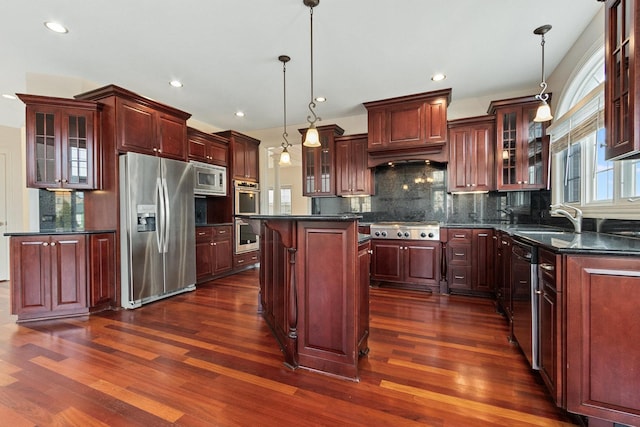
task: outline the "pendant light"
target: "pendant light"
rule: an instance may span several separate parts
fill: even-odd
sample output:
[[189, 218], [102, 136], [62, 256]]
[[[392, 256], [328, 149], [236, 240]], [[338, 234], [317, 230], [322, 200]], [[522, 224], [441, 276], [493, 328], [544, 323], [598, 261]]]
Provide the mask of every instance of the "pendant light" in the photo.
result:
[[540, 84], [541, 90], [540, 94], [535, 96], [541, 103], [537, 110], [536, 117], [532, 120], [535, 122], [545, 122], [550, 120], [554, 117], [551, 114], [550, 108], [547, 102], [549, 96], [545, 92], [547, 88], [547, 83], [545, 82], [544, 61], [544, 56], [545, 34], [553, 27], [547, 24], [539, 27], [534, 30], [534, 34], [541, 36], [542, 58], [542, 80]]
[[322, 119], [317, 116], [314, 110], [316, 106], [313, 91], [314, 84], [313, 83], [313, 12], [313, 8], [318, 5], [320, 0], [303, 0], [304, 5], [310, 8], [310, 60], [311, 67], [310, 79], [311, 95], [310, 102], [308, 107], [312, 115], [307, 116], [307, 120], [310, 124], [304, 140], [303, 145], [307, 147], [317, 147], [321, 146], [319, 139], [319, 135], [315, 125], [316, 120], [317, 121]]
[[279, 55], [278, 60], [282, 62], [283, 68], [283, 118], [284, 116], [283, 125], [283, 140], [282, 144], [283, 150], [280, 156], [279, 165], [291, 165], [291, 161], [290, 154], [288, 151], [288, 149], [291, 145], [287, 139], [288, 135], [287, 131], [286, 116], [286, 63], [290, 61], [290, 57], [286, 55]]

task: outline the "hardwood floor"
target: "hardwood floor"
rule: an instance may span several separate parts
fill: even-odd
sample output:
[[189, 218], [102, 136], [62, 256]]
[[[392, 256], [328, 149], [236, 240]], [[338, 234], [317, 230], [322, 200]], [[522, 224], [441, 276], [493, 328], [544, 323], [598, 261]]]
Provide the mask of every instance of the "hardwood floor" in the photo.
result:
[[370, 354], [361, 360], [361, 376], [359, 384], [301, 370], [292, 371], [283, 366], [280, 350], [257, 310], [258, 294], [257, 269], [220, 279], [194, 291], [131, 310], [104, 313], [82, 318], [17, 324], [9, 312], [8, 283], [0, 283], [0, 426], [267, 426], [545, 426], [572, 425], [555, 407], [542, 384], [531, 372], [519, 350], [507, 342], [507, 323], [495, 312], [491, 301], [457, 296], [438, 296], [392, 289], [371, 289]]

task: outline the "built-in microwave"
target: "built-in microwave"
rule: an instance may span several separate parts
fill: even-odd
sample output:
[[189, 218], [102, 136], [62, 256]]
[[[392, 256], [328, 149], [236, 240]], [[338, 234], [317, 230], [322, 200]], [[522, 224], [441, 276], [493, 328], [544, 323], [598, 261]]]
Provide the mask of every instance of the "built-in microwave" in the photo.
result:
[[204, 196], [227, 196], [227, 168], [222, 166], [209, 164], [192, 160], [190, 163], [194, 172], [194, 194]]
[[260, 209], [259, 190], [259, 185], [258, 183], [242, 181], [234, 181], [234, 191], [235, 195], [234, 200], [234, 209], [235, 215], [252, 215], [259, 214]]

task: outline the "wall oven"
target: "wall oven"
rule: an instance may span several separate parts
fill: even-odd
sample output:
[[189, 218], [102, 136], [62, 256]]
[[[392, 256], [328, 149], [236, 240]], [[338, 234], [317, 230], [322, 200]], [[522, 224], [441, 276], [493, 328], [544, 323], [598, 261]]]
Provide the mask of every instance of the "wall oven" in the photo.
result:
[[242, 218], [235, 218], [235, 254], [259, 250], [259, 231], [254, 231], [250, 223]]
[[260, 200], [259, 184], [253, 182], [239, 181], [234, 181], [234, 209], [235, 215], [252, 215], [259, 214]]

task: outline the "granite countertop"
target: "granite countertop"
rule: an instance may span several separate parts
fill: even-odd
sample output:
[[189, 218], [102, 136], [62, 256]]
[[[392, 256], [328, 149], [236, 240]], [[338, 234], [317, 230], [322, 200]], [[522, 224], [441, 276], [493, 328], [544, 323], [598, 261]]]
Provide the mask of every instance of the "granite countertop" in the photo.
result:
[[4, 233], [5, 236], [27, 236], [50, 235], [58, 235], [81, 234], [93, 234], [110, 233], [114, 233], [117, 231], [115, 229], [101, 230], [90, 230], [70, 229], [65, 230], [50, 230], [32, 231], [10, 232]]
[[358, 220], [362, 218], [362, 216], [353, 214], [339, 214], [327, 215], [321, 214], [323, 215], [251, 215], [244, 217], [249, 219], [264, 220], [307, 220], [330, 221], [351, 221]]

